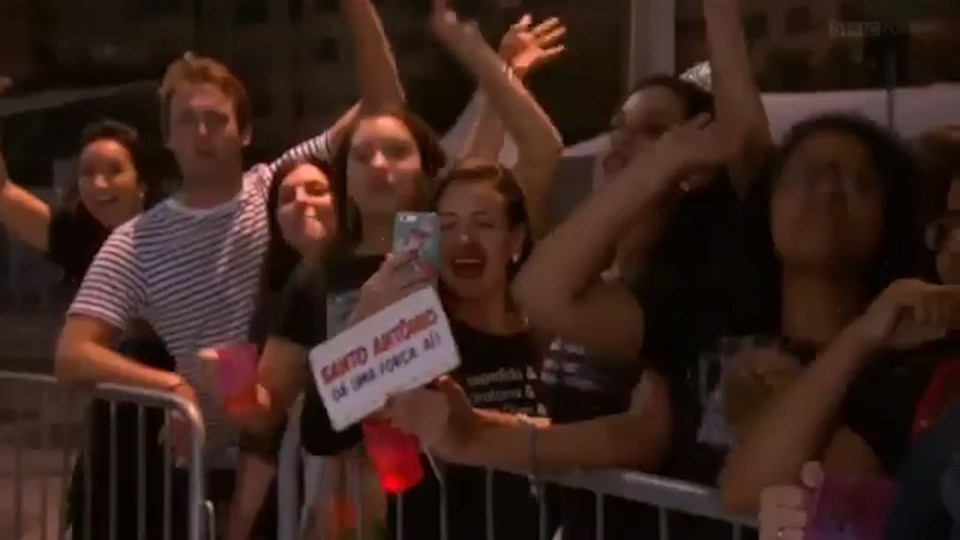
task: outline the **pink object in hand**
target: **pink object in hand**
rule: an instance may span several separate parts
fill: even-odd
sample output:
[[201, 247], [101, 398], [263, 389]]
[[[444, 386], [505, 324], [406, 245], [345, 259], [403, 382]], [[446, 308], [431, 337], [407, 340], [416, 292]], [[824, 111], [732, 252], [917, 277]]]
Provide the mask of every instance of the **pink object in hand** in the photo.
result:
[[385, 492], [392, 494], [401, 493], [416, 485], [422, 480], [424, 472], [420, 461], [419, 446], [417, 438], [398, 430], [383, 422], [372, 421], [368, 420], [361, 423], [365, 439], [365, 447], [377, 473], [381, 485]]
[[219, 384], [225, 407], [230, 415], [240, 415], [257, 406], [257, 393], [256, 388], [258, 352], [256, 345], [245, 343], [216, 349], [218, 359], [217, 364], [217, 372]]
[[884, 478], [856, 476], [824, 471], [824, 477], [813, 503], [811, 518], [806, 530], [805, 540], [882, 540], [887, 517], [896, 494], [896, 485]]

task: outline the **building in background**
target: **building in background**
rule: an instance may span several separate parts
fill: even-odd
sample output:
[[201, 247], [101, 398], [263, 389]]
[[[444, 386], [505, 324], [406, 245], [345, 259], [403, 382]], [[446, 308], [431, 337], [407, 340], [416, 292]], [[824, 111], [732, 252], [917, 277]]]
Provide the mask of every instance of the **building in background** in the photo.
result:
[[0, 93], [9, 87], [11, 82], [30, 78], [53, 62], [53, 53], [47, 37], [56, 21], [55, 10], [48, 0], [0, 0], [0, 76]]
[[[58, 55], [67, 63], [87, 61], [153, 66], [159, 79], [163, 65], [189, 49], [221, 59], [240, 75], [249, 89], [255, 116], [256, 143], [274, 150], [323, 129], [356, 100], [357, 93], [347, 32], [336, 0], [103, 0], [93, 2], [59, 1], [60, 22], [54, 42]], [[378, 2], [405, 77], [415, 77], [432, 69], [433, 52], [426, 32], [425, 11], [409, 0], [382, 0]]]
[[[149, 66], [154, 70], [189, 49], [223, 60], [245, 80], [252, 98], [255, 117], [255, 143], [271, 152], [325, 128], [357, 99], [349, 35], [339, 10], [339, 0], [103, 0], [80, 2], [73, 0], [45, 0], [53, 4], [60, 20], [51, 38], [58, 58], [67, 65], [86, 62]], [[541, 93], [548, 108], [556, 109], [589, 91], [592, 101], [611, 105], [623, 90], [625, 37], [619, 22], [627, 0], [609, 0], [616, 10], [598, 10], [588, 3], [563, 0], [465, 0], [457, 3], [466, 15], [477, 17], [485, 34], [494, 41], [525, 8], [542, 17], [551, 14], [564, 16], [570, 28], [570, 51], [563, 65], [564, 77], [545, 75]], [[441, 130], [454, 120], [456, 109], [464, 106], [474, 85], [449, 60], [430, 34], [427, 23], [430, 0], [375, 0], [395, 51], [402, 76], [413, 104]], [[560, 117], [574, 115], [568, 122], [575, 133], [591, 131], [582, 106], [576, 112], [558, 111]]]
[[[960, 3], [941, 0], [913, 0], [909, 2], [885, 0], [741, 0], [751, 57], [761, 87], [769, 91], [805, 91], [881, 87], [894, 82], [898, 84], [922, 84], [957, 79], [960, 74], [960, 43], [956, 23], [960, 14]], [[701, 0], [677, 0], [676, 40], [677, 68], [681, 70], [706, 58]], [[896, 58], [895, 77], [891, 69], [891, 58]]]

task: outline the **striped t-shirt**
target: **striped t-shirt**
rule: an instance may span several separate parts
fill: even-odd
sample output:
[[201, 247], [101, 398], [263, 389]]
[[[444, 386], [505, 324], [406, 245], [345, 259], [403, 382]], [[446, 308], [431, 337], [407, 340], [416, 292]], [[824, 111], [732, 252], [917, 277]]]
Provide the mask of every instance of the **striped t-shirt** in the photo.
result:
[[233, 441], [233, 435], [221, 406], [209, 391], [196, 355], [200, 349], [245, 341], [253, 315], [263, 259], [268, 241], [267, 191], [273, 174], [284, 161], [313, 155], [323, 159], [329, 157], [328, 138], [325, 133], [292, 149], [271, 165], [256, 165], [244, 175], [242, 189], [233, 200], [210, 209], [189, 208], [173, 199], [168, 199], [116, 229], [102, 247], [88, 271], [68, 313], [94, 317], [124, 330], [133, 319], [142, 318], [150, 324], [176, 360], [177, 370], [196, 390], [207, 427], [208, 448], [216, 450]]

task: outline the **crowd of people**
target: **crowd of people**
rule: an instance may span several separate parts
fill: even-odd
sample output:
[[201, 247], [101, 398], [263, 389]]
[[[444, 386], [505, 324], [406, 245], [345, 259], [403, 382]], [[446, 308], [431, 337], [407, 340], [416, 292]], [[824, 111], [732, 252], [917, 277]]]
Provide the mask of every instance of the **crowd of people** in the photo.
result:
[[[751, 69], [738, 0], [703, 0], [711, 83], [665, 74], [639, 80], [613, 117], [609, 148], [597, 157], [592, 194], [555, 224], [549, 199], [564, 145], [556, 128], [523, 81], [541, 66], [562, 57], [565, 28], [558, 19], [517, 21], [496, 49], [440, 0], [435, 0], [429, 23], [438, 42], [477, 80], [482, 114], [460, 155], [447, 155], [432, 129], [407, 108], [390, 47], [372, 0], [340, 0], [354, 43], [359, 99], [332, 127], [269, 163], [243, 171], [242, 150], [251, 142], [251, 105], [241, 81], [214, 59], [189, 54], [171, 64], [160, 87], [161, 129], [182, 176], [176, 193], [160, 194], [135, 130], [111, 120], [90, 127], [81, 138], [78, 180], [62, 206], [52, 208], [12, 182], [0, 160], [0, 220], [10, 235], [47, 254], [77, 291], [57, 343], [55, 375], [66, 383], [116, 383], [170, 392], [200, 407], [211, 461], [239, 446], [239, 459], [208, 471], [208, 495], [218, 506], [225, 539], [266, 538], [275, 535], [277, 455], [291, 410], [302, 397], [299, 431], [304, 455], [336, 480], [363, 437], [359, 426], [336, 432], [310, 373], [307, 353], [344, 329], [436, 281], [460, 352], [460, 368], [428, 386], [393, 397], [380, 417], [417, 438], [441, 467], [422, 459], [429, 474], [399, 502], [371, 488], [366, 511], [385, 524], [387, 538], [440, 539], [441, 486], [451, 539], [531, 539], [561, 531], [564, 539], [594, 538], [598, 517], [608, 538], [653, 538], [664, 524], [652, 507], [611, 497], [599, 517], [590, 492], [552, 487], [532, 490], [530, 478], [490, 469], [546, 475], [585, 468], [628, 468], [717, 487], [729, 512], [758, 517], [760, 539], [801, 539], [812, 521], [811, 498], [831, 473], [887, 478], [901, 486], [888, 520], [887, 538], [949, 538], [960, 531], [960, 451], [957, 407], [960, 295], [960, 132], [945, 125], [910, 147], [893, 132], [867, 119], [840, 111], [803, 120], [775, 144]], [[145, 508], [148, 538], [184, 527], [186, 476], [180, 469], [165, 477], [163, 439], [182, 461], [190, 431], [179, 421], [151, 413], [139, 427], [136, 410], [117, 409], [118, 434], [108, 434], [108, 405], [95, 403], [87, 473], [73, 475], [70, 519], [76, 539], [137, 537], [138, 509]], [[207, 368], [216, 346], [253, 343], [259, 352], [256, 409], [228, 415]], [[399, 211], [434, 211], [440, 222], [440, 265], [410, 265], [410, 253], [391, 253], [393, 220]], [[730, 524], [676, 515], [669, 520], [671, 538], [711, 538], [729, 534]], [[308, 533], [325, 538], [335, 521], [327, 505], [306, 507]], [[507, 168], [498, 160], [506, 134], [518, 145], [517, 165]], [[134, 470], [144, 445], [147, 475], [122, 474]], [[114, 457], [119, 482], [102, 482]], [[542, 499], [549, 500], [547, 520], [537, 510]]]

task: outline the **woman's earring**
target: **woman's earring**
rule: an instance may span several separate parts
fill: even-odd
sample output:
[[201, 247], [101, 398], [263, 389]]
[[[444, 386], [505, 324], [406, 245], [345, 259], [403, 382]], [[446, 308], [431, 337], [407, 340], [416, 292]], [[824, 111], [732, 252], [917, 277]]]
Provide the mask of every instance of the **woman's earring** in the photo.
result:
[[514, 263], [518, 263], [520, 259], [520, 253], [514, 253], [512, 257], [513, 264]]

